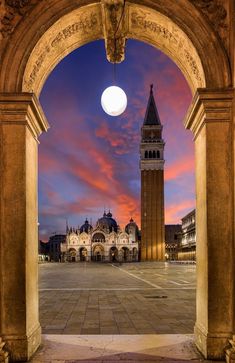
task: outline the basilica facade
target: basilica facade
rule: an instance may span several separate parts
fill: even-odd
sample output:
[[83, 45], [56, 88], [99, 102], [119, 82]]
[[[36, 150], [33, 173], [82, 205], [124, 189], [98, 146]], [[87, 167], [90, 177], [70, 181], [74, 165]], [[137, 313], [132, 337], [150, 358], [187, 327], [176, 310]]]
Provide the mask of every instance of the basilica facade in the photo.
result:
[[137, 225], [132, 218], [123, 231], [112, 216], [110, 211], [106, 214], [104, 211], [103, 217], [99, 218], [94, 228], [86, 219], [84, 223], [81, 227], [76, 229], [67, 227], [66, 240], [61, 247], [62, 259], [69, 262], [86, 261], [120, 262], [127, 262], [138, 261], [139, 257], [139, 247], [140, 233]]

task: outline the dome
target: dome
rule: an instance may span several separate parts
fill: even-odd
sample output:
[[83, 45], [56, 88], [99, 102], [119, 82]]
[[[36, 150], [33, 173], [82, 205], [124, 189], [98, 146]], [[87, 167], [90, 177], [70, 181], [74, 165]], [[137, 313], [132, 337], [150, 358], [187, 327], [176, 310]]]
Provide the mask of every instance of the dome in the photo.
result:
[[92, 227], [89, 223], [87, 219], [86, 219], [84, 223], [80, 228], [80, 233], [84, 232], [88, 233], [91, 229], [92, 231]]
[[98, 219], [97, 223], [97, 227], [100, 227], [102, 229], [107, 229], [111, 232], [113, 231], [117, 232], [118, 226], [117, 227], [117, 222], [112, 217], [112, 213], [109, 211], [106, 215], [105, 211], [102, 218]]
[[139, 233], [139, 229], [137, 225], [132, 218], [131, 218], [129, 223], [127, 224], [125, 228], [125, 232], [129, 234], [131, 229], [134, 227], [136, 231], [136, 235], [140, 234]]

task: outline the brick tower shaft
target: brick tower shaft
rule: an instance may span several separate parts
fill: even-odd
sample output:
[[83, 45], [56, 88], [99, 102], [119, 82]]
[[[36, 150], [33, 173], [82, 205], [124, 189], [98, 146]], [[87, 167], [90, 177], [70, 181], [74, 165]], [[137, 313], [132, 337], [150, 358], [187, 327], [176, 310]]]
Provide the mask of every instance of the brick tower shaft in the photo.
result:
[[153, 86], [151, 85], [149, 100], [143, 125], [141, 131], [140, 158], [141, 180], [141, 261], [159, 261], [165, 259], [164, 212], [164, 141], [162, 138], [162, 127], [156, 106], [153, 94]]

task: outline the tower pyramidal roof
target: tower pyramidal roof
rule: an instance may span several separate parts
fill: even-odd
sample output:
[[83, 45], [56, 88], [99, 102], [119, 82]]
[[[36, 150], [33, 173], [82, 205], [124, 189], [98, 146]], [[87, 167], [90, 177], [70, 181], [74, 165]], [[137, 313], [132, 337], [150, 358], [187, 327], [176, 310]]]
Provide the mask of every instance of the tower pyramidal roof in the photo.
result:
[[153, 94], [153, 84], [151, 84], [150, 87], [150, 93], [147, 107], [143, 125], [161, 125], [160, 119], [157, 108], [155, 102]]

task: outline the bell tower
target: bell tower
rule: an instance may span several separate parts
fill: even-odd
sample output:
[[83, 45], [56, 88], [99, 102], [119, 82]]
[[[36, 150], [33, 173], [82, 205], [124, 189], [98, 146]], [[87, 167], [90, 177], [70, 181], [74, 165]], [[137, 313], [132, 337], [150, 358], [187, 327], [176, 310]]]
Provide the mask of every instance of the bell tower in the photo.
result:
[[156, 261], [165, 259], [164, 224], [164, 146], [165, 144], [162, 138], [162, 131], [163, 127], [161, 124], [158, 112], [153, 95], [153, 84], [150, 87], [150, 94], [143, 125], [141, 129], [140, 159], [141, 179], [141, 261]]

